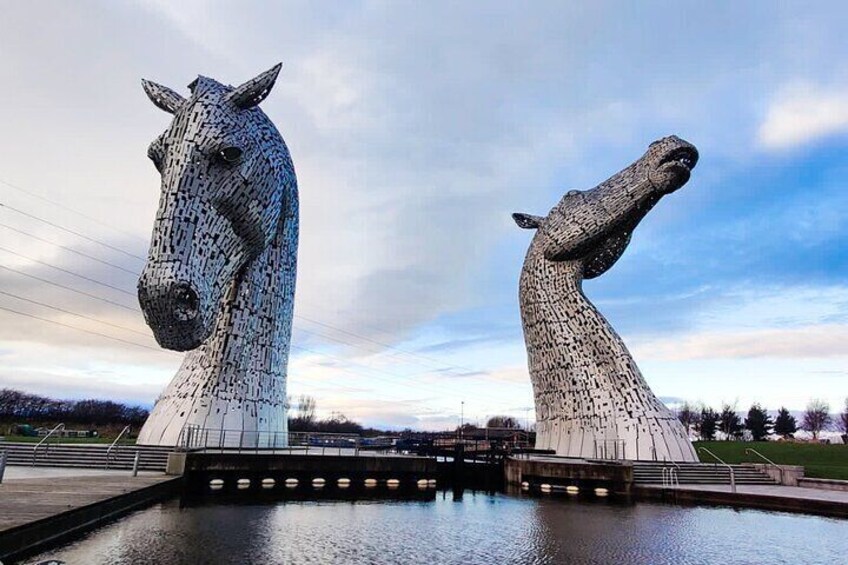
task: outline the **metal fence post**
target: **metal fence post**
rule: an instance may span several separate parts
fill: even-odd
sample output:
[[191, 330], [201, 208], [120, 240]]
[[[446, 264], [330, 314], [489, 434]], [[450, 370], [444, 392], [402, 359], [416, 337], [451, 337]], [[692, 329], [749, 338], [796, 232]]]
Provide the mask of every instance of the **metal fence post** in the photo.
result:
[[2, 483], [3, 478], [5, 470], [7, 459], [7, 452], [4, 450], [0, 452], [0, 483]]
[[132, 476], [135, 477], [138, 475], [138, 471], [140, 459], [140, 451], [137, 450], [135, 454], [135, 455], [133, 463]]

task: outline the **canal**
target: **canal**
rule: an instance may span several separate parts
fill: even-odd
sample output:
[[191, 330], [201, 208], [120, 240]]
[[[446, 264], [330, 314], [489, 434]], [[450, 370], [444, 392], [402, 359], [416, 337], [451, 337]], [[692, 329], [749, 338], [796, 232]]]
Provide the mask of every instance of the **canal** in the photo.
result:
[[441, 489], [423, 500], [383, 500], [251, 501], [207, 498], [187, 504], [176, 499], [150, 507], [97, 530], [75, 542], [24, 561], [29, 564], [54, 557], [70, 564], [196, 564], [235, 563], [266, 564], [289, 563], [482, 563], [638, 563], [843, 563], [848, 551], [848, 524], [844, 520], [785, 513], [644, 503], [630, 505], [602, 499], [584, 500], [561, 495], [536, 496], [465, 491], [461, 497]]

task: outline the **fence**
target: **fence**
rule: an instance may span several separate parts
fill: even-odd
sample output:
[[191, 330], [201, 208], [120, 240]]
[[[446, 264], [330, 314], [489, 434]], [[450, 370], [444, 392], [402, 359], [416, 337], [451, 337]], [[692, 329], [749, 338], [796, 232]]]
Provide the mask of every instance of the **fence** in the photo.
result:
[[361, 445], [361, 437], [356, 434], [321, 433], [317, 432], [248, 431], [244, 430], [204, 428], [196, 426], [187, 426], [182, 429], [176, 446], [178, 450], [231, 451], [239, 452], [274, 453], [340, 454], [358, 455]]

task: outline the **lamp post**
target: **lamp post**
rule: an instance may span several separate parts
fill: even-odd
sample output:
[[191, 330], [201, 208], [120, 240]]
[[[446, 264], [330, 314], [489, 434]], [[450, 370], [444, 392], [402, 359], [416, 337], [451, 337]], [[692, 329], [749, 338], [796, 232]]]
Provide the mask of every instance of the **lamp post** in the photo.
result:
[[461, 409], [460, 430], [460, 439], [464, 438], [463, 437], [464, 429], [463, 431], [464, 423], [464, 401], [465, 400], [461, 401]]

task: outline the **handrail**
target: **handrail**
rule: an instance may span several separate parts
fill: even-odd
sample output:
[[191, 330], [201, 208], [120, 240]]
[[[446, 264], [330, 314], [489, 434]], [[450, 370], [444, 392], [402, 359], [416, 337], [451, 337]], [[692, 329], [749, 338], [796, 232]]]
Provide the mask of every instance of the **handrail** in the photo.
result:
[[127, 425], [121, 431], [115, 439], [110, 445], [107, 450], [106, 457], [106, 469], [108, 469], [110, 464], [111, 458], [111, 453], [113, 449], [119, 441], [124, 435], [124, 434], [129, 432], [131, 426]]
[[758, 456], [765, 461], [778, 469], [780, 478], [781, 485], [784, 484], [784, 471], [782, 467], [772, 461], [756, 450], [752, 448], [746, 448], [745, 451], [746, 454], [752, 453]]
[[661, 471], [663, 486], [665, 488], [674, 488], [675, 485], [679, 486], [679, 477], [677, 471], [674, 467], [668, 467], [664, 466]]
[[[45, 435], [45, 437], [37, 443], [33, 450], [32, 465], [35, 465], [38, 450], [42, 444], [43, 444], [58, 431], [66, 429], [64, 423], [59, 423]], [[49, 448], [49, 442], [45, 447], [46, 452]]]
[[735, 474], [733, 468], [705, 447], [698, 447], [698, 450], [707, 453], [724, 466], [728, 468], [730, 475], [731, 492], [736, 493]]
[[294, 450], [303, 450], [307, 453], [312, 449], [319, 449], [322, 455], [328, 451], [338, 450], [339, 455], [345, 449], [352, 449], [355, 455], [359, 454], [361, 437], [357, 434], [318, 432], [304, 432], [270, 431], [210, 428], [204, 428], [194, 425], [184, 425], [179, 434], [176, 449], [186, 451], [197, 449], [206, 450], [236, 450], [239, 454], [243, 451], [257, 453], [274, 453], [281, 451], [290, 453]]
[[668, 460], [666, 456], [664, 456], [663, 459], [663, 463], [666, 464], [670, 463], [676, 467], [679, 472], [681, 469], [680, 465], [675, 461], [671, 460]]

